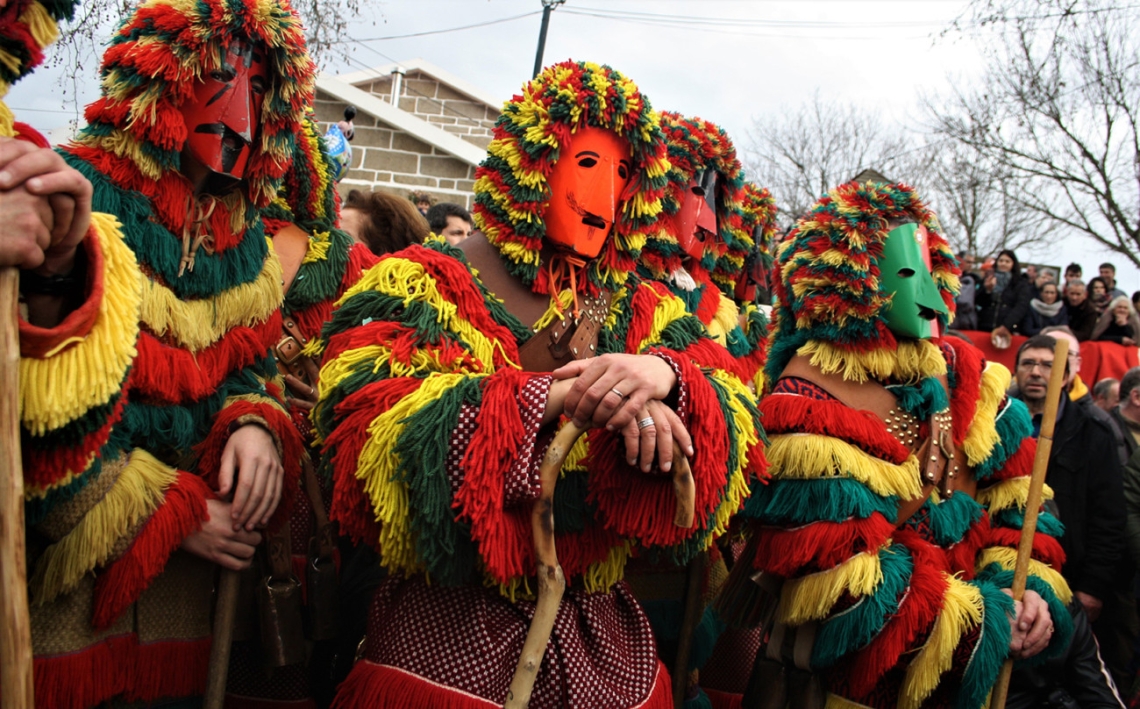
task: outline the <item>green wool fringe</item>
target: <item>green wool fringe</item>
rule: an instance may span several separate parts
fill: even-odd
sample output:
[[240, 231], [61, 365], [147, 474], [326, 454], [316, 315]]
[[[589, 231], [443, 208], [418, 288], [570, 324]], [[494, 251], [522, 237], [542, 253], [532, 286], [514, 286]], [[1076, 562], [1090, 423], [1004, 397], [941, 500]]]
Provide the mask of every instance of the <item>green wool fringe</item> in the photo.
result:
[[742, 514], [746, 517], [782, 527], [794, 527], [817, 521], [842, 522], [850, 518], [865, 519], [877, 512], [892, 520], [897, 513], [898, 498], [894, 496], [880, 497], [856, 480], [845, 478], [805, 479], [776, 479], [764, 486], [756, 486], [751, 497], [746, 502]]
[[1014, 605], [1012, 599], [1000, 590], [1004, 586], [980, 578], [971, 583], [979, 588], [983, 597], [984, 613], [979, 636], [972, 656], [964, 671], [955, 701], [955, 709], [983, 709], [1003, 663], [1008, 656], [1011, 633], [1008, 617], [1013, 615]]
[[927, 506], [929, 513], [929, 525], [935, 541], [939, 546], [946, 548], [961, 541], [972, 526], [981, 519], [985, 511], [983, 507], [967, 494], [954, 494], [937, 504], [931, 504], [928, 499]]
[[1017, 399], [1007, 398], [999, 409], [996, 422], [996, 428], [999, 439], [989, 457], [975, 467], [975, 476], [980, 481], [987, 480], [1003, 467], [1008, 459], [1020, 448], [1025, 438], [1032, 436], [1032, 421], [1027, 408], [1023, 402]]

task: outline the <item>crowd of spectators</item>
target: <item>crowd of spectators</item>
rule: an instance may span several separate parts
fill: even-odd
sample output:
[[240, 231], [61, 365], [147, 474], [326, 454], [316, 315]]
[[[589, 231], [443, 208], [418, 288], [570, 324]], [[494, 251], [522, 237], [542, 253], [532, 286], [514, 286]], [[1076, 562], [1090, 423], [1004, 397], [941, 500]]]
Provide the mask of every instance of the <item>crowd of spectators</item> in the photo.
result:
[[1140, 319], [1136, 313], [1140, 303], [1140, 290], [1130, 296], [1117, 287], [1115, 266], [1107, 261], [1099, 266], [1099, 274], [1084, 282], [1082, 266], [1073, 262], [1065, 268], [1063, 283], [1057, 283], [1054, 270], [1028, 265], [1023, 269], [1016, 254], [1007, 248], [979, 265], [971, 253], [958, 253], [962, 270], [961, 291], [957, 299], [957, 313], [952, 329], [990, 332], [995, 345], [1002, 341], [1009, 342], [1013, 335], [1034, 336], [1049, 327], [1066, 326], [1071, 329], [1079, 341], [1108, 341], [1133, 347], [1140, 341]]

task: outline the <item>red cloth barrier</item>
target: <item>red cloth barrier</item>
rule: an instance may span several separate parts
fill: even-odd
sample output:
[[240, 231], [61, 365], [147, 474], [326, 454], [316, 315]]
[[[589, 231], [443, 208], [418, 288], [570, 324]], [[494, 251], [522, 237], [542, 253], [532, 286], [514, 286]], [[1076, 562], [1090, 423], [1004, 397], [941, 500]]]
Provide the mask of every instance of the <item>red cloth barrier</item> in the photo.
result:
[[[1100, 341], [1081, 342], [1081, 378], [1090, 389], [1099, 380], [1110, 377], [1119, 379], [1131, 368], [1140, 365], [1140, 350], [1134, 346], [1125, 346], [1110, 342]], [[1018, 335], [1013, 336], [1011, 346], [1003, 351], [994, 348], [990, 339], [990, 333], [979, 331], [963, 331], [962, 333], [977, 347], [981, 350], [987, 360], [1001, 363], [1013, 372], [1016, 364], [1015, 359], [1018, 348], [1028, 338]]]

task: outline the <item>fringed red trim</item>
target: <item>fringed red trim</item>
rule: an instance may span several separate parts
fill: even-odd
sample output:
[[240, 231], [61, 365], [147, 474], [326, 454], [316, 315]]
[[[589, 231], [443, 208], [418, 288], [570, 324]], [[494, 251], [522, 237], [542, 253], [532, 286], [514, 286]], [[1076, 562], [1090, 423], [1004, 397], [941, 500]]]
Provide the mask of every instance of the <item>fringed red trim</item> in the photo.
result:
[[354, 284], [359, 280], [363, 273], [378, 262], [379, 258], [364, 245], [360, 243], [353, 243], [349, 250], [348, 260], [340, 287], [336, 295], [337, 300]]
[[352, 393], [336, 406], [337, 423], [327, 438], [322, 453], [333, 469], [333, 496], [329, 517], [340, 524], [340, 533], [357, 542], [374, 547], [379, 543], [380, 530], [371, 502], [364, 492], [363, 483], [355, 477], [360, 453], [370, 437], [368, 429], [373, 420], [400, 399], [417, 389], [422, 381], [412, 378], [400, 378], [371, 383]]
[[622, 537], [632, 538], [649, 545], [670, 546], [682, 542], [696, 531], [707, 527], [708, 519], [720, 502], [728, 482], [728, 434], [725, 416], [715, 392], [700, 370], [685, 358], [673, 353], [670, 359], [679, 368], [681, 381], [688, 394], [687, 404], [681, 415], [683, 424], [691, 431], [701, 432], [691, 465], [696, 488], [694, 530], [674, 525], [676, 500], [670, 475], [664, 474], [647, 474], [625, 462], [624, 441], [620, 434], [598, 429], [589, 432], [590, 445], [587, 466], [591, 471], [591, 487], [587, 500], [597, 506], [599, 520]]
[[311, 698], [306, 698], [294, 700], [267, 699], [256, 697], [252, 697], [227, 693], [224, 702], [224, 709], [318, 709], [316, 702]]
[[131, 380], [132, 391], [140, 392], [153, 403], [174, 404], [196, 401], [216, 392], [221, 383], [227, 376], [264, 358], [280, 337], [282, 324], [280, 311], [275, 311], [266, 321], [255, 327], [236, 326], [230, 329], [222, 339], [195, 354], [181, 348], [164, 344], [148, 332], [140, 332], [138, 351]]
[[330, 337], [323, 356], [325, 362], [330, 361], [348, 351], [369, 346], [381, 346], [390, 350], [392, 362], [411, 365], [414, 355], [431, 352], [438, 361], [450, 364], [454, 367], [478, 372], [484, 369], [485, 365], [475, 360], [467, 349], [453, 338], [445, 338], [437, 345], [425, 342], [423, 333], [404, 325], [387, 321], [375, 321], [365, 325], [354, 327]]
[[[47, 138], [29, 124], [18, 121], [13, 121], [14, 138], [31, 143], [42, 149], [50, 149], [51, 145]], [[22, 12], [22, 8], [12, 8], [10, 3], [8, 15], [13, 21], [9, 23], [0, 17], [0, 25], [3, 29], [0, 34], [10, 41], [14, 39], [9, 32], [13, 31], [20, 32], [22, 28], [26, 30], [26, 26], [13, 20]], [[38, 52], [38, 48], [32, 51]]]
[[838, 401], [813, 399], [803, 396], [780, 394], [771, 394], [761, 400], [760, 405], [765, 431], [769, 436], [783, 433], [814, 434], [837, 438], [857, 447], [874, 457], [898, 465], [904, 463], [911, 454], [909, 450], [889, 434], [879, 418], [868, 411], [854, 410]]
[[816, 572], [832, 568], [854, 555], [879, 548], [890, 538], [896, 526], [877, 511], [866, 519], [838, 522], [820, 521], [792, 529], [762, 527], [752, 566], [787, 577]]
[[475, 430], [462, 461], [464, 477], [453, 504], [461, 511], [461, 518], [470, 520], [472, 537], [479, 547], [479, 552], [490, 574], [502, 584], [514, 577], [530, 575], [536, 564], [531, 532], [529, 506], [504, 510], [505, 479], [526, 433], [519, 406], [520, 393], [533, 374], [507, 368], [496, 372], [486, 380]]
[[703, 687], [701, 688], [709, 699], [712, 709], [742, 709], [743, 694], [728, 693]]
[[983, 513], [982, 517], [969, 528], [961, 540], [946, 549], [946, 553], [950, 571], [961, 576], [964, 580], [970, 580], [974, 578], [976, 572], [975, 565], [978, 553], [982, 547], [986, 545], [991, 533], [991, 523], [988, 513]]
[[[632, 295], [630, 306], [633, 312], [627, 331], [625, 347], [625, 352], [637, 353], [643, 340], [649, 336], [654, 322], [654, 314], [658, 304], [665, 295], [653, 288], [653, 283], [643, 282]], [[662, 288], [661, 284], [656, 284]]]
[[975, 415], [980, 396], [981, 377], [986, 365], [982, 352], [971, 344], [957, 337], [947, 337], [940, 342], [941, 347], [952, 349], [953, 372], [955, 381], [955, 388], [951, 396], [951, 413], [953, 421], [954, 444], [961, 447]]
[[622, 538], [610, 530], [594, 525], [588, 525], [583, 531], [575, 533], [556, 534], [556, 546], [559, 563], [568, 579], [583, 575], [591, 564], [605, 561], [611, 549], [619, 546], [622, 542]]
[[755, 372], [743, 358], [733, 358], [726, 349], [710, 339], [702, 338], [685, 348], [684, 355], [691, 359], [701, 367], [710, 367], [731, 372], [745, 381], [750, 381]]
[[18, 321], [21, 356], [42, 359], [70, 338], [83, 338], [88, 334], [98, 318], [99, 310], [102, 305], [105, 286], [105, 261], [99, 242], [100, 236], [94, 227], [90, 226], [85, 237], [81, 243], [87, 257], [85, 299], [81, 305], [66, 316], [63, 321], [53, 328], [36, 327], [19, 317]]
[[[1058, 570], [1062, 568], [1066, 557], [1059, 541], [1055, 538], [1045, 534], [1038, 533], [1033, 536], [1032, 558], [1041, 561]], [[993, 527], [986, 546], [1003, 546], [1017, 550], [1020, 540], [1021, 530], [1004, 527]]]
[[128, 701], [147, 701], [201, 695], [205, 689], [210, 643], [210, 638], [181, 641], [164, 641], [140, 646], [136, 635], [114, 636], [80, 651], [60, 655], [35, 657], [33, 670], [36, 704], [41, 709], [88, 709], [120, 695]]
[[243, 416], [255, 416], [261, 419], [274, 434], [282, 447], [281, 462], [284, 468], [284, 478], [280, 502], [270, 520], [268, 528], [272, 533], [288, 520], [298, 490], [302, 458], [306, 453], [303, 441], [286, 412], [274, 405], [247, 401], [234, 401], [218, 413], [208, 437], [194, 448], [199, 456], [198, 469], [212, 489], [217, 489], [221, 457], [231, 433], [230, 426]]
[[712, 281], [707, 271], [700, 268], [693, 268], [690, 272], [703, 287], [701, 298], [697, 306], [695, 314], [700, 321], [707, 326], [715, 317], [720, 305], [720, 290]]
[[88, 459], [106, 443], [113, 428], [120, 421], [127, 398], [125, 391], [118, 399], [109, 416], [98, 428], [87, 435], [75, 447], [41, 448], [35, 444], [36, 438], [31, 438], [32, 443], [22, 447], [25, 485], [30, 491], [46, 489], [61, 480], [70, 473], [83, 472], [88, 464]]
[[303, 336], [308, 340], [319, 339], [324, 324], [330, 320], [333, 309], [332, 299], [319, 302], [291, 313], [290, 317], [294, 320]]
[[886, 672], [896, 665], [902, 655], [913, 648], [917, 638], [928, 631], [943, 606], [943, 596], [949, 584], [942, 571], [948, 566], [943, 552], [910, 530], [900, 529], [895, 532], [895, 541], [904, 544], [912, 555], [913, 569], [908, 588], [903, 597], [898, 611], [868, 645], [853, 656], [850, 665], [851, 689], [855, 696], [864, 696], [870, 692]]
[[347, 678], [339, 686], [332, 704], [332, 709], [356, 709], [360, 707], [382, 707], [386, 709], [497, 709], [503, 705], [499, 702], [492, 701], [440, 684], [398, 668], [373, 663], [363, 659], [356, 663]]
[[98, 630], [108, 627], [130, 606], [162, 571], [172, 553], [186, 537], [199, 529], [208, 517], [206, 501], [215, 497], [210, 488], [199, 477], [186, 473], [180, 473], [174, 483], [167, 489], [163, 503], [142, 527], [125, 553], [106, 568], [97, 578], [94, 593], [94, 610], [92, 624]]
[[1011, 456], [1006, 461], [986, 482], [993, 484], [1001, 484], [1002, 481], [1031, 476], [1033, 464], [1036, 454], [1037, 442], [1034, 438], [1027, 436], [1022, 441], [1017, 451]]

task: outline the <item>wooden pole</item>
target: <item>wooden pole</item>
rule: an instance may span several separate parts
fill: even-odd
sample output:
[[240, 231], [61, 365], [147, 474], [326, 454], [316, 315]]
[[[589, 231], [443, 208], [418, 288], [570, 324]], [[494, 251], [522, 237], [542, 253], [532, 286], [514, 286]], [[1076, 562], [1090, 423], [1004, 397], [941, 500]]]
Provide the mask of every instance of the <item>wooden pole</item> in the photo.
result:
[[25, 549], [23, 472], [20, 442], [18, 301], [19, 269], [9, 267], [0, 269], [0, 347], [0, 484], [0, 605], [3, 615], [0, 625], [0, 707], [7, 709], [34, 709], [33, 658], [27, 588]]
[[[1025, 591], [1039, 509], [1042, 503], [1042, 493], [1052, 446], [1055, 425], [1067, 362], [1069, 343], [1064, 339], [1057, 339], [1054, 351], [1054, 361], [1047, 390], [1045, 405], [1023, 521], [1011, 591], [1015, 601], [1021, 601]], [[1004, 709], [1013, 667], [1013, 659], [1007, 659], [993, 688], [990, 709]]]
[[223, 709], [228, 671], [241, 576], [240, 572], [221, 568], [216, 601], [211, 650], [208, 668], [207, 685], [203, 703], [203, 709]]

